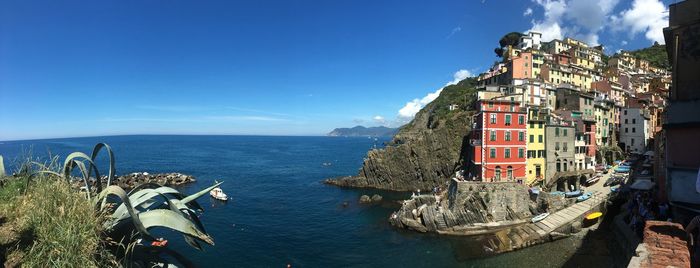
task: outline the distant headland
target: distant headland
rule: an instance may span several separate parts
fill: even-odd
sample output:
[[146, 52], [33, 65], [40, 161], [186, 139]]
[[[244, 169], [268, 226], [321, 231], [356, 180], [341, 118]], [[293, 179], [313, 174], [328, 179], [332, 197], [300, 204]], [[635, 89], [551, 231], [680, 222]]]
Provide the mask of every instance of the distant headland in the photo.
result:
[[372, 127], [357, 126], [350, 128], [337, 128], [327, 134], [329, 136], [341, 136], [364, 137], [390, 137], [394, 136], [397, 132], [399, 128], [390, 128], [382, 126], [376, 127]]

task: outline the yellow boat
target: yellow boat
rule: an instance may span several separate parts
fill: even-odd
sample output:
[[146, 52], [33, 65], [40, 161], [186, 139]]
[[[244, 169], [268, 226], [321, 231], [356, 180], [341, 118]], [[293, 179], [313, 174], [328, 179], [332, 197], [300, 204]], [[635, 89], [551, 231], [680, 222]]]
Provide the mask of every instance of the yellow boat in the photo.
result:
[[591, 220], [596, 219], [602, 216], [604, 214], [601, 212], [594, 212], [589, 214], [585, 217], [587, 220]]

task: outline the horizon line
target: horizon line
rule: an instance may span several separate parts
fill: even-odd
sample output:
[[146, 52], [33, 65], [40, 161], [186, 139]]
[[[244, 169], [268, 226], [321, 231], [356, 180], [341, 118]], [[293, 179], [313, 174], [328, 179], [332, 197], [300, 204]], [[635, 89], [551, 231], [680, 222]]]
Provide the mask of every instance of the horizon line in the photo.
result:
[[54, 140], [68, 139], [87, 138], [112, 137], [142, 136], [242, 136], [265, 137], [338, 137], [336, 136], [330, 136], [326, 134], [313, 135], [311, 134], [302, 134], [298, 135], [290, 134], [278, 134], [280, 135], [272, 134], [117, 134], [113, 135], [97, 135], [81, 136], [59, 137], [38, 138], [24, 139], [16, 139], [0, 140], [0, 143], [8, 142], [29, 141]]

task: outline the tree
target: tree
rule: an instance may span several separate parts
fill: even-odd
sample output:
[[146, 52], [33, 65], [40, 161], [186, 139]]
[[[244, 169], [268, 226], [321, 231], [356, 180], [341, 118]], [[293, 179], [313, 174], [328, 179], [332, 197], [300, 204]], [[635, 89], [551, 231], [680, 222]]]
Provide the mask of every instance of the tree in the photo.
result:
[[503, 56], [503, 52], [505, 52], [504, 48], [505, 48], [509, 46], [514, 46], [518, 44], [523, 34], [519, 32], [512, 32], [505, 34], [499, 41], [499, 45], [501, 46], [493, 50], [499, 58]]

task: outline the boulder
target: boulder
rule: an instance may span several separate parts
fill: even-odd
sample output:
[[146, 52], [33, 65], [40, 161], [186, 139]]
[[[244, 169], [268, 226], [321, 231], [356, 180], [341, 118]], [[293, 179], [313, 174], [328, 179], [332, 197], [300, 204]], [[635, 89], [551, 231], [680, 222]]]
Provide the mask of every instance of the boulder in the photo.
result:
[[367, 195], [362, 195], [359, 200], [360, 203], [371, 203], [371, 198]]
[[382, 201], [383, 197], [382, 196], [378, 194], [374, 194], [371, 198], [371, 201], [374, 202], [378, 202]]

